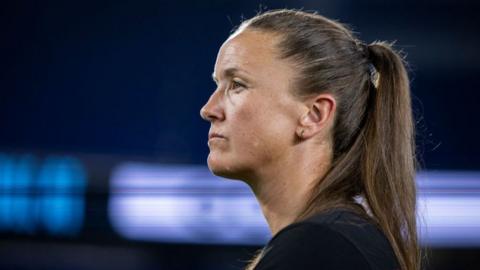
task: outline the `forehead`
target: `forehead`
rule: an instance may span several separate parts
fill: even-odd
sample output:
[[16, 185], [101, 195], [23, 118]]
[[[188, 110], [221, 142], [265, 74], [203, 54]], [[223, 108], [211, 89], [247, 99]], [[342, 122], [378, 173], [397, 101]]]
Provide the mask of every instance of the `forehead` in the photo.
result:
[[217, 76], [224, 70], [232, 69], [243, 70], [243, 71], [260, 75], [264, 73], [276, 68], [278, 71], [279, 65], [285, 65], [285, 60], [279, 59], [276, 45], [278, 41], [278, 37], [270, 33], [251, 30], [244, 30], [231, 36], [220, 48], [215, 66], [215, 72]]

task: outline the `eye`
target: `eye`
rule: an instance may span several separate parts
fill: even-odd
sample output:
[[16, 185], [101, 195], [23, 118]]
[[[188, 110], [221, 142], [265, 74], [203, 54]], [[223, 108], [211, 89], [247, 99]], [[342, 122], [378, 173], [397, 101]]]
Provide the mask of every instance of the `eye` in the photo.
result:
[[240, 88], [246, 88], [245, 84], [242, 84], [244, 83], [237, 81], [239, 80], [232, 80], [231, 83], [231, 89], [236, 90]]

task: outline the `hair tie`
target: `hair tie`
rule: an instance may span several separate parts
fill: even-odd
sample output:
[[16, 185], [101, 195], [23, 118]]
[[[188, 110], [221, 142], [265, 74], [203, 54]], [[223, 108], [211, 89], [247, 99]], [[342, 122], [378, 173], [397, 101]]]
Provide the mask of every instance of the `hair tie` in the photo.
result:
[[360, 44], [360, 48], [364, 57], [368, 60], [370, 60], [370, 58], [369, 45], [362, 42]]
[[375, 67], [370, 58], [370, 45], [359, 41], [357, 43], [357, 47], [360, 52], [362, 55], [367, 61], [366, 60], [367, 66], [366, 71], [369, 77], [371, 83], [376, 87], [377, 87], [378, 79], [378, 73]]

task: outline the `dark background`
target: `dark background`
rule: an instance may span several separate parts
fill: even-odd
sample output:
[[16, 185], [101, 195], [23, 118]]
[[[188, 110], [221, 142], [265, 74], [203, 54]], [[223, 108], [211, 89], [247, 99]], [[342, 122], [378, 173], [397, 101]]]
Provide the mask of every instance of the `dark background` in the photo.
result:
[[[211, 75], [218, 48], [243, 17], [249, 18], [259, 10], [278, 8], [304, 8], [349, 24], [362, 40], [369, 42], [380, 40], [396, 41], [396, 48], [407, 54], [417, 128], [417, 143], [423, 168], [429, 170], [479, 171], [480, 167], [480, 131], [478, 116], [480, 62], [479, 45], [480, 5], [473, 1], [460, 0], [418, 1], [353, 1], [158, 1], [2, 1], [0, 5], [0, 152], [15, 155], [31, 154], [41, 158], [53, 154], [69, 154], [81, 160], [89, 172], [86, 224], [80, 236], [71, 238], [51, 237], [42, 234], [28, 235], [4, 232], [0, 241], [0, 268], [12, 269], [240, 269], [258, 247], [190, 245], [179, 245], [130, 241], [120, 238], [111, 231], [105, 212], [108, 195], [108, 179], [111, 168], [120, 161], [133, 160], [163, 163], [204, 164], [208, 151], [206, 140], [209, 125], [199, 117], [199, 110], [214, 89]], [[473, 269], [466, 266], [479, 265], [479, 249], [432, 249], [429, 269]]]

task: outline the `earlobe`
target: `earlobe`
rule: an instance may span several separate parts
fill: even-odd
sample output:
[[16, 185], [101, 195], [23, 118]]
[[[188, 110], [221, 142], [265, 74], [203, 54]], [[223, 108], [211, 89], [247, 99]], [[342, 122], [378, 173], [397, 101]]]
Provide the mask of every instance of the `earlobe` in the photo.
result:
[[297, 132], [297, 136], [301, 139], [303, 139], [304, 134], [305, 130], [306, 129], [300, 128], [302, 129], [298, 129]]

